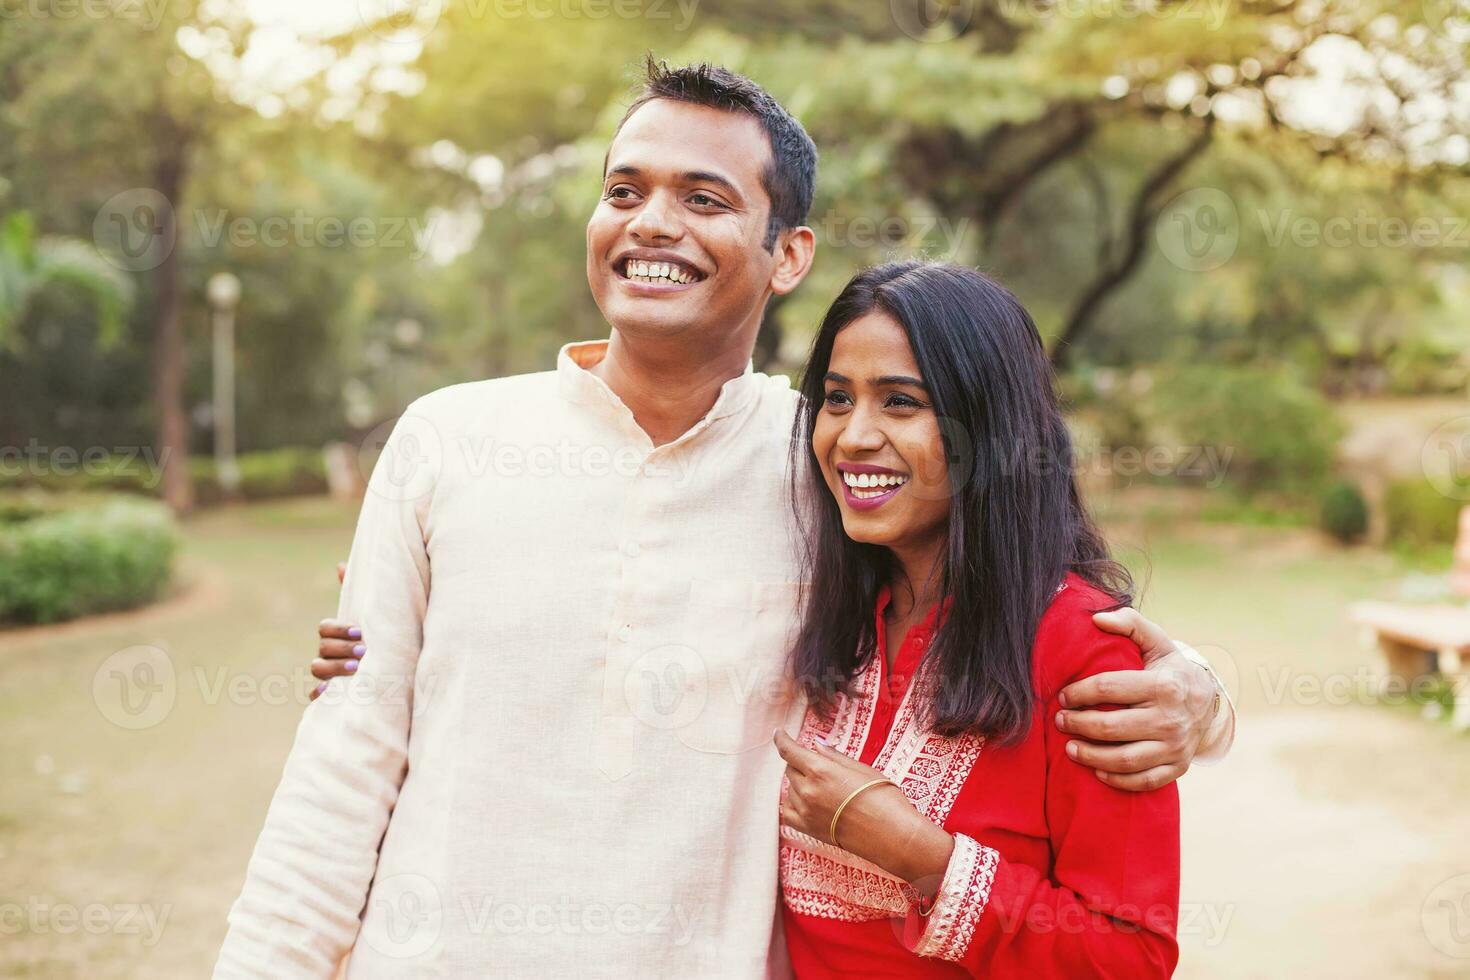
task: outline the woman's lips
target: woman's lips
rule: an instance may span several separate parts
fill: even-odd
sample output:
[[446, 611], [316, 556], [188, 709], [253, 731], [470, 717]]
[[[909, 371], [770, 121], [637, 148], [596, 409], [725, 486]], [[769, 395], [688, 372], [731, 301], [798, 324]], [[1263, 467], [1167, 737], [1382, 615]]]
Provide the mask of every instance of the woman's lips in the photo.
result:
[[901, 484], [885, 488], [884, 492], [875, 496], [861, 498], [854, 495], [853, 490], [845, 481], [839, 481], [841, 485], [843, 498], [847, 505], [855, 510], [866, 511], [878, 508], [893, 498], [907, 484]]

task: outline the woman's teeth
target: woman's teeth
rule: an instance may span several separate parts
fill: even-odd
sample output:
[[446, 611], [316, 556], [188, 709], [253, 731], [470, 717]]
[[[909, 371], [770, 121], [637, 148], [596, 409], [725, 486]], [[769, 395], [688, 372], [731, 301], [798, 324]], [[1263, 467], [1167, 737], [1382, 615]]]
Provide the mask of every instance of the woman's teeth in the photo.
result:
[[848, 472], [842, 472], [842, 479], [856, 499], [867, 499], [883, 495], [907, 482], [909, 477], [897, 474], [859, 474]]
[[697, 281], [698, 277], [694, 272], [672, 263], [662, 262], [651, 262], [629, 259], [624, 266], [624, 275], [628, 280], [643, 282], [656, 282], [661, 281], [685, 284]]

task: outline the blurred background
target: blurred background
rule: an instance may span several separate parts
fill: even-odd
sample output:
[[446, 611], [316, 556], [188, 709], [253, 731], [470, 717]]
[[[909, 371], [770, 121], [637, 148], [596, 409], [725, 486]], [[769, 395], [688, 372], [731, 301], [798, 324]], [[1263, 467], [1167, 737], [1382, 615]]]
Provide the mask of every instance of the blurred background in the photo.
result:
[[316, 621], [336, 611], [335, 561], [346, 556], [363, 476], [394, 417], [416, 396], [448, 383], [550, 368], [560, 344], [607, 335], [585, 283], [583, 228], [598, 196], [602, 155], [648, 51], [676, 63], [710, 59], [756, 78], [803, 121], [820, 147], [816, 268], [801, 291], [771, 307], [756, 354], [761, 370], [797, 372], [822, 310], [855, 269], [914, 253], [984, 267], [1017, 290], [1048, 339], [1077, 436], [1079, 473], [1119, 552], [1141, 580], [1144, 611], [1209, 655], [1239, 705], [1239, 739], [1228, 762], [1183, 779], [1185, 869], [1180, 977], [1470, 977], [1470, 533], [1456, 546], [1470, 489], [1470, 91], [1465, 72], [1470, 10], [1463, 0], [160, 0], [0, 0], [0, 720], [0, 973], [20, 977], [192, 977], [206, 974], [308, 692]]

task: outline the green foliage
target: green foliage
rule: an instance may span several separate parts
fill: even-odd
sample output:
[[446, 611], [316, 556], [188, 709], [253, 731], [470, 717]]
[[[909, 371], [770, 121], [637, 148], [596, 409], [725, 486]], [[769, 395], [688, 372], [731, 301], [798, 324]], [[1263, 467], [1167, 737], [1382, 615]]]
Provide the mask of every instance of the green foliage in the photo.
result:
[[[50, 623], [92, 613], [133, 607], [156, 599], [169, 583], [179, 539], [172, 517], [162, 505], [133, 499], [119, 498], [51, 511], [44, 507], [27, 519], [0, 522], [0, 623]], [[5, 506], [7, 514], [16, 515], [28, 504]]]
[[[282, 449], [242, 455], [238, 461], [240, 474], [239, 497], [245, 500], [260, 500], [325, 493], [328, 487], [323, 454], [320, 450], [300, 447], [288, 447]], [[212, 458], [196, 458], [190, 461], [197, 498], [202, 506], [222, 501], [224, 493], [219, 483], [215, 463]]]
[[1341, 543], [1350, 544], [1360, 539], [1368, 530], [1369, 514], [1367, 504], [1356, 484], [1345, 480], [1333, 483], [1323, 492], [1320, 503], [1320, 525], [1328, 534]]
[[[88, 457], [83, 463], [62, 472], [29, 473], [21, 467], [8, 472], [0, 471], [0, 488], [33, 488], [66, 493], [118, 492], [151, 496], [158, 492], [159, 476], [155, 467], [139, 456], [117, 455], [95, 459]], [[239, 455], [238, 464], [241, 478], [239, 493], [241, 499], [252, 500], [326, 493], [328, 486], [322, 450], [309, 447], [286, 447], [280, 449]], [[198, 502], [202, 505], [216, 504], [225, 500], [212, 457], [197, 457], [190, 460], [190, 469]]]
[[133, 283], [89, 245], [78, 240], [60, 237], [37, 238], [33, 216], [25, 212], [14, 212], [8, 215], [0, 214], [0, 346], [14, 343], [16, 328], [44, 289], [66, 291], [91, 302], [96, 319], [99, 342], [105, 347], [116, 343], [122, 331], [124, 316], [133, 300]]
[[1385, 491], [1384, 508], [1388, 537], [1393, 543], [1413, 547], [1454, 543], [1457, 533], [1459, 512], [1470, 498], [1470, 483], [1460, 484], [1458, 496], [1449, 496], [1422, 477], [1391, 482]]
[[1199, 365], [1161, 372], [1149, 397], [1148, 411], [1152, 436], [1169, 440], [1173, 446], [1212, 449], [1226, 466], [1226, 483], [1244, 493], [1275, 492], [1302, 497], [1318, 491], [1331, 472], [1335, 448], [1343, 428], [1327, 400], [1281, 370]]

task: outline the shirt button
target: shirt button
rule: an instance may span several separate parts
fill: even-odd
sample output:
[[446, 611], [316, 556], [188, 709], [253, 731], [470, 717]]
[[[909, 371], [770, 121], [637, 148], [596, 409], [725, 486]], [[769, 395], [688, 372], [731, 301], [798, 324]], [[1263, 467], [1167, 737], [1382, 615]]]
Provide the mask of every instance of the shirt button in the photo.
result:
[[638, 544], [632, 541], [625, 543], [622, 550], [625, 555], [630, 558], [635, 558], [639, 556], [641, 550]]
[[633, 627], [629, 624], [625, 624], [619, 628], [616, 635], [619, 641], [624, 642], [631, 640], [633, 633]]

